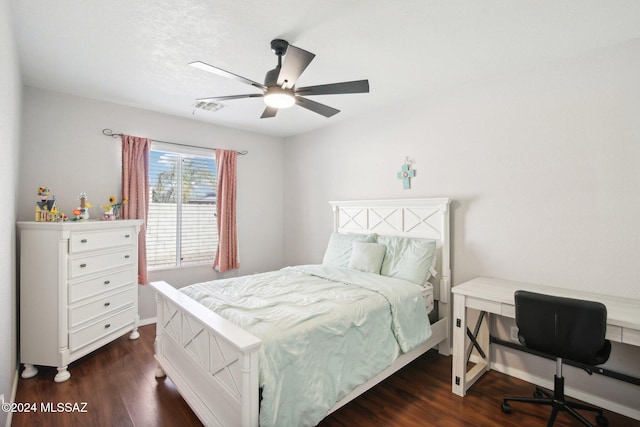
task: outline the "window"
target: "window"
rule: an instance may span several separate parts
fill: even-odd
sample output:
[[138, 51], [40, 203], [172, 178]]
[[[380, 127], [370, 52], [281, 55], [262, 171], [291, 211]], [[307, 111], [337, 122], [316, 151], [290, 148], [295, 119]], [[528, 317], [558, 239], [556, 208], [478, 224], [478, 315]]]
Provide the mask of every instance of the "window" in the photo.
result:
[[146, 240], [148, 269], [167, 268], [206, 263], [213, 263], [218, 243], [216, 213], [216, 165], [214, 156], [204, 156], [154, 149], [150, 153], [149, 179], [150, 193]]

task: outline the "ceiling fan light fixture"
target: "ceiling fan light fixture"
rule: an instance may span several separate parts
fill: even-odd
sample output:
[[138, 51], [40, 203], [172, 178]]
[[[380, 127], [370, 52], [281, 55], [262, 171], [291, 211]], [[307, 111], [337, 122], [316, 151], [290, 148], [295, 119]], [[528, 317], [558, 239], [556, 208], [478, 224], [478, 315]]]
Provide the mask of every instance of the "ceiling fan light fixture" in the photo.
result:
[[236, 99], [263, 97], [266, 107], [260, 119], [275, 117], [279, 109], [288, 108], [296, 104], [301, 107], [328, 118], [340, 112], [339, 110], [311, 99], [306, 96], [369, 93], [369, 84], [368, 80], [351, 81], [318, 85], [296, 88], [296, 84], [301, 75], [314, 58], [314, 54], [297, 47], [290, 45], [286, 40], [276, 39], [271, 41], [271, 47], [278, 59], [278, 65], [267, 73], [263, 84], [200, 61], [191, 62], [190, 65], [208, 72], [240, 82], [261, 90], [259, 93], [210, 97], [196, 100], [205, 102], [216, 101], [224, 101]]
[[288, 108], [292, 107], [295, 103], [295, 97], [293, 91], [290, 89], [284, 89], [277, 87], [269, 87], [264, 97], [264, 101], [267, 106], [280, 109], [281, 108]]

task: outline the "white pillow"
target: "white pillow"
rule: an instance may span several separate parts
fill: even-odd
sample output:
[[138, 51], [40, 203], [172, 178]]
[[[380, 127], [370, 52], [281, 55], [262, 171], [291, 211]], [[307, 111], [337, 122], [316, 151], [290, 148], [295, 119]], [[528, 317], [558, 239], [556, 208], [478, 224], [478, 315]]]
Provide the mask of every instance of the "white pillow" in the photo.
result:
[[382, 264], [380, 274], [386, 276], [399, 278], [413, 282], [417, 284], [422, 284], [428, 280], [436, 252], [436, 241], [432, 240], [408, 238], [393, 236], [378, 236], [377, 242], [383, 244], [387, 247], [386, 254]]
[[380, 270], [386, 251], [386, 246], [382, 244], [377, 243], [359, 242], [357, 241], [352, 244], [353, 248], [348, 267], [349, 268], [371, 273], [380, 274]]
[[375, 235], [351, 234], [343, 234], [335, 232], [331, 234], [323, 260], [322, 264], [348, 268], [353, 246], [353, 242], [357, 241], [370, 242], [375, 242]]

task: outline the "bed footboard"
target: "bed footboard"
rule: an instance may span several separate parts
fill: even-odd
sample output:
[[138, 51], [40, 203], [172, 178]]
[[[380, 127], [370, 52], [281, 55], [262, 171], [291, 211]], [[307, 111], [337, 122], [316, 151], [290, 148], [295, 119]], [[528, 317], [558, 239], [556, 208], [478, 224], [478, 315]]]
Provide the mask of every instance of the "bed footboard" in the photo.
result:
[[150, 285], [156, 290], [157, 318], [155, 349], [155, 357], [159, 367], [155, 376], [167, 375], [202, 422], [208, 426], [258, 426], [259, 398], [258, 369], [258, 351], [261, 345], [260, 339], [205, 308], [165, 282], [154, 282]]

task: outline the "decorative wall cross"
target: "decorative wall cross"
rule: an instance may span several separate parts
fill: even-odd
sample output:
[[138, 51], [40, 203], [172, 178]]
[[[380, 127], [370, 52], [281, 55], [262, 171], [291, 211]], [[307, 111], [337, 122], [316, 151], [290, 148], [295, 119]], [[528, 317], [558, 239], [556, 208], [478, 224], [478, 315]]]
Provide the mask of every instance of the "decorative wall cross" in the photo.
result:
[[403, 165], [402, 166], [401, 171], [397, 173], [397, 175], [398, 179], [402, 179], [403, 181], [403, 189], [410, 189], [410, 178], [415, 177], [415, 170], [412, 170], [408, 159], [407, 157], [407, 162]]

